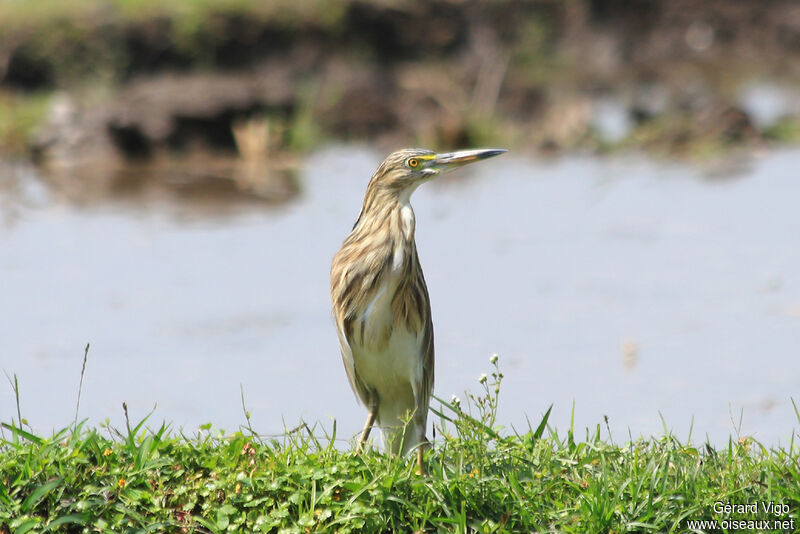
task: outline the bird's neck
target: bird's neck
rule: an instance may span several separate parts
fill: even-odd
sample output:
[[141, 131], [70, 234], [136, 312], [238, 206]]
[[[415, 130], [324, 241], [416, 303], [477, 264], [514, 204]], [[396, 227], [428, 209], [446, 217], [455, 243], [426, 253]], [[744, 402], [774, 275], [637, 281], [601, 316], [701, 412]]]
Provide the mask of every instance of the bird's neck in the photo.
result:
[[404, 205], [401, 209], [401, 221], [403, 228], [405, 238], [410, 241], [414, 241], [415, 227], [415, 214], [409, 202], [409, 204]]
[[379, 235], [384, 231], [388, 230], [390, 236], [396, 236], [401, 235], [406, 242], [414, 244], [415, 224], [415, 214], [407, 195], [392, 195], [389, 199], [366, 198], [360, 215], [354, 226], [352, 234], [364, 234]]

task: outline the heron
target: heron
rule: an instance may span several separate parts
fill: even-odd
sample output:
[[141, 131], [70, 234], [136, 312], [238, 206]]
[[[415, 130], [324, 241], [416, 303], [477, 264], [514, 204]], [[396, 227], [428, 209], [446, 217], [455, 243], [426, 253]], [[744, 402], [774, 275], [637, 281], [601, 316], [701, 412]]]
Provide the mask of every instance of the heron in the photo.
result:
[[455, 168], [505, 153], [504, 149], [476, 149], [442, 153], [421, 149], [403, 149], [389, 155], [378, 167], [368, 184], [360, 213], [352, 229], [333, 259], [331, 271], [331, 296], [341, 354], [350, 386], [369, 412], [355, 451], [362, 451], [375, 422], [381, 428], [387, 453], [405, 455], [416, 448], [419, 472], [424, 474], [423, 449], [428, 442], [425, 436], [428, 410], [434, 382], [434, 336], [429, 297], [415, 242], [415, 215], [409, 198], [419, 185]]

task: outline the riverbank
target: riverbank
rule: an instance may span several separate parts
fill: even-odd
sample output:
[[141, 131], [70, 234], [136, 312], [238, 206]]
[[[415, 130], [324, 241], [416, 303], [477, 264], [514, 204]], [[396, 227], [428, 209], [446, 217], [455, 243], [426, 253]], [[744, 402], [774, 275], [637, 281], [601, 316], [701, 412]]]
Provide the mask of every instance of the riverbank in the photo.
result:
[[412, 144], [434, 147], [459, 147], [492, 144], [546, 152], [570, 150], [597, 152], [634, 149], [669, 156], [701, 158], [732, 150], [800, 141], [797, 75], [800, 70], [798, 7], [790, 1], [772, 0], [768, 9], [746, 2], [649, 2], [620, 6], [613, 2], [493, 2], [489, 8], [479, 3], [449, 0], [401, 5], [342, 0], [320, 7], [314, 2], [256, 2], [245, 0], [164, 3], [149, 0], [85, 1], [65, 5], [49, 0], [0, 3], [0, 151], [8, 157], [28, 158], [59, 170], [95, 166], [121, 167], [208, 151], [252, 161], [284, 161], [329, 140], [368, 141], [388, 149]]
[[92, 429], [79, 424], [47, 437], [36, 436], [12, 424], [4, 424], [0, 446], [0, 533], [55, 530], [198, 532], [307, 532], [311, 531], [362, 532], [406, 531], [471, 532], [557, 531], [561, 532], [706, 531], [746, 528], [762, 531], [794, 531], [800, 506], [800, 450], [793, 439], [786, 447], [768, 448], [747, 437], [732, 438], [725, 448], [683, 443], [671, 435], [618, 443], [598, 425], [580, 438], [573, 427], [561, 433], [548, 426], [549, 409], [534, 429], [529, 422], [518, 429], [501, 429], [494, 424], [501, 375], [496, 371], [480, 393], [459, 401], [435, 403], [437, 438], [426, 456], [427, 476], [416, 474], [414, 462], [372, 451], [354, 456], [333, 429], [331, 435], [303, 424], [283, 436], [259, 437], [249, 422], [233, 434], [202, 427], [191, 438], [164, 425], [148, 431], [146, 420], [127, 424], [122, 431], [111, 428]]

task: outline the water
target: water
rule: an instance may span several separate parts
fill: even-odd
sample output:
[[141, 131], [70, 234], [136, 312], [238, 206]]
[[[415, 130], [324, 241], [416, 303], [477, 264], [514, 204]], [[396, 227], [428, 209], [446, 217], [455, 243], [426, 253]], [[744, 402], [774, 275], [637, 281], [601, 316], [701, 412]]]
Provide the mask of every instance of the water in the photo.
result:
[[[693, 438], [722, 444], [738, 431], [772, 445], [786, 443], [798, 423], [789, 397], [800, 400], [800, 179], [800, 150], [763, 155], [739, 175], [710, 178], [699, 169], [636, 158], [570, 158], [549, 163], [509, 153], [420, 188], [411, 199], [417, 213], [417, 242], [433, 305], [437, 355], [436, 394], [443, 397], [479, 391], [478, 375], [490, 371], [489, 356], [497, 351], [505, 375], [499, 421], [521, 430], [554, 403], [551, 423], [565, 431], [574, 402], [576, 428], [593, 427], [607, 414], [615, 440], [663, 433], [662, 419], [683, 440], [693, 422]], [[354, 146], [319, 151], [305, 162], [300, 197], [281, 207], [245, 206], [219, 214], [191, 213], [191, 206], [156, 201], [96, 203], [86, 207], [67, 202], [36, 180], [8, 167], [1, 171], [0, 286], [0, 368], [19, 377], [22, 415], [41, 433], [68, 425], [73, 419], [84, 344], [91, 342], [79, 418], [123, 426], [122, 401], [136, 421], [157, 405], [152, 424], [165, 420], [189, 433], [205, 422], [232, 431], [244, 422], [240, 386], [257, 431], [277, 434], [303, 420], [329, 427], [335, 417], [341, 437], [357, 433], [366, 415], [349, 390], [340, 359], [329, 305], [328, 276], [330, 259], [357, 217], [366, 182], [382, 155]], [[0, 386], [0, 420], [17, 418], [12, 388]]]

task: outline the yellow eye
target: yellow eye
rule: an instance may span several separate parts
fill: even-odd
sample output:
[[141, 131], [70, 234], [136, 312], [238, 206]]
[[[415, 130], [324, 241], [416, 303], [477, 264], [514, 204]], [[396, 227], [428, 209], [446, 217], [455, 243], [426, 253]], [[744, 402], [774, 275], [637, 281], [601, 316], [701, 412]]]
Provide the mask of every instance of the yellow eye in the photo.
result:
[[411, 168], [415, 168], [419, 166], [419, 160], [415, 158], [412, 158], [407, 161], [407, 165]]

